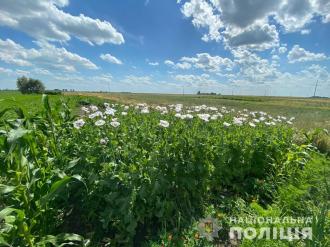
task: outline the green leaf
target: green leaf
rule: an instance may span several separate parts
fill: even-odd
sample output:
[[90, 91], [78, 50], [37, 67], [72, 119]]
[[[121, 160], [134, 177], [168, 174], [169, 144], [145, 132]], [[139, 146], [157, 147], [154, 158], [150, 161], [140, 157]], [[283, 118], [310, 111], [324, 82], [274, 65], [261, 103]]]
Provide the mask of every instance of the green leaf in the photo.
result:
[[[77, 234], [73, 234], [63, 233], [65, 234], [60, 234], [56, 236], [50, 235], [48, 235], [42, 238], [37, 244], [37, 246], [43, 246], [47, 244], [53, 244], [54, 246], [58, 246], [77, 245], [71, 242], [71, 241], [78, 242], [82, 243], [84, 240], [85, 239], [81, 236]], [[69, 243], [67, 242], [70, 241]]]
[[25, 118], [25, 115], [23, 109], [19, 107], [17, 107], [14, 109], [19, 118], [21, 119]]
[[46, 111], [49, 115], [51, 112], [51, 108], [49, 103], [49, 99], [48, 95], [44, 94], [42, 96], [42, 101], [43, 105], [46, 110]]
[[7, 207], [0, 211], [0, 218], [1, 220], [5, 218], [7, 216], [11, 214], [13, 212], [18, 210], [13, 208]]
[[74, 176], [66, 176], [60, 180], [53, 183], [48, 194], [44, 196], [41, 200], [41, 204], [45, 204], [54, 198], [64, 189], [66, 185], [75, 180], [82, 182], [82, 180], [81, 176], [77, 175], [72, 175]]
[[31, 130], [29, 130], [22, 128], [18, 128], [16, 129], [12, 129], [8, 134], [8, 135], [7, 139], [9, 143], [12, 143], [17, 140], [21, 138], [25, 135], [31, 132]]
[[14, 186], [9, 186], [1, 184], [0, 185], [0, 194], [4, 194], [12, 192], [14, 190], [15, 190], [16, 187]]
[[79, 162], [80, 158], [76, 158], [78, 159], [71, 160], [69, 163], [68, 169], [72, 168], [73, 167]]
[[0, 112], [0, 118], [8, 111], [12, 110], [12, 108], [7, 108], [1, 111]]
[[7, 246], [11, 247], [13, 245], [8, 244], [2, 236], [0, 236], [0, 246]]

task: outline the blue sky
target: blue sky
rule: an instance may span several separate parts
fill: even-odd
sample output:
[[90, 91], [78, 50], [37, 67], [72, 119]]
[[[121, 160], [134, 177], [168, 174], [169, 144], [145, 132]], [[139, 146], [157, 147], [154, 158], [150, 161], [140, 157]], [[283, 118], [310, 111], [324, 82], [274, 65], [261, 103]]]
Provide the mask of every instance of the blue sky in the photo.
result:
[[185, 1], [169, 0], [127, 0], [123, 1], [109, 0], [88, 1], [76, 0], [0, 0], [0, 88], [16, 88], [16, 77], [24, 75], [42, 80], [48, 89], [61, 88], [80, 90], [173, 93], [195, 93], [199, 90], [203, 92], [215, 92], [225, 94], [276, 95], [293, 96], [309, 96], [313, 94], [315, 82], [319, 80], [318, 96], [330, 96], [330, 45], [330, 0], [256, 0], [252, 1], [234, 0], [189, 0]]

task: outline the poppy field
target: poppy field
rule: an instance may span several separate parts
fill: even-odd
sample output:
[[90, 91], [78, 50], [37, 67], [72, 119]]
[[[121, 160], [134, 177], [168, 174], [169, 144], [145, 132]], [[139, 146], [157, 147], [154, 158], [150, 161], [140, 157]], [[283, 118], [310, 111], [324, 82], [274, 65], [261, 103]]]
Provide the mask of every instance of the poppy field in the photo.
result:
[[[328, 135], [326, 130], [317, 130], [312, 134], [302, 133], [294, 127], [295, 116], [274, 115], [263, 111], [240, 110], [227, 106], [130, 103], [118, 103], [101, 100], [93, 102], [80, 102], [78, 110], [64, 102], [55, 106], [50, 104], [48, 96], [42, 96], [42, 109], [30, 114], [20, 107], [9, 107], [0, 111], [0, 246], [213, 246], [217, 244], [228, 244], [226, 223], [229, 217], [235, 215], [311, 216], [322, 220], [313, 223], [317, 230], [312, 240], [294, 242], [274, 240], [268, 242], [243, 240], [235, 246], [326, 246], [329, 242], [329, 185], [330, 171], [329, 154], [319, 150], [313, 138], [316, 134]], [[197, 221], [209, 215], [223, 221], [223, 225], [218, 237], [210, 242], [196, 230]]]

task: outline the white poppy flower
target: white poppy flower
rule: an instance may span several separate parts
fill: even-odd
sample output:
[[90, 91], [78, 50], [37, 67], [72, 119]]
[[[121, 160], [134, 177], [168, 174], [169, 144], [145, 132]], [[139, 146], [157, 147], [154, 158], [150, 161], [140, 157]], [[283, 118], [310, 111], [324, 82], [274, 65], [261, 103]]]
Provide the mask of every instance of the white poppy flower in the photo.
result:
[[94, 112], [98, 111], [98, 107], [93, 105], [92, 106], [91, 104], [90, 109]]
[[244, 118], [243, 120], [243, 118], [239, 118], [238, 116], [238, 118], [234, 117], [233, 122], [235, 125], [241, 126], [243, 123]]
[[141, 112], [141, 113], [146, 114], [150, 112], [148, 108], [146, 107], [142, 109]]
[[84, 126], [85, 122], [83, 119], [80, 119], [74, 122], [73, 123], [74, 127], [77, 129], [78, 129]]
[[98, 111], [95, 112], [89, 115], [89, 118], [92, 119], [99, 116], [99, 117], [103, 117], [103, 116], [102, 112]]
[[81, 110], [87, 113], [89, 113], [90, 112], [88, 108], [86, 107], [81, 107]]
[[112, 126], [116, 128], [121, 125], [120, 124], [120, 123], [116, 121], [113, 121], [109, 124]]
[[104, 113], [104, 114], [114, 116], [116, 111], [115, 109], [111, 108], [107, 108], [105, 112]]
[[198, 114], [198, 117], [203, 120], [203, 121], [208, 122], [210, 117], [210, 114]]
[[105, 123], [105, 121], [101, 119], [95, 122], [96, 127], [97, 126], [103, 126]]
[[226, 127], [227, 127], [231, 126], [231, 124], [226, 122], [225, 122], [222, 124]]
[[108, 142], [109, 141], [108, 138], [101, 138], [100, 141], [101, 146], [102, 145], [106, 145]]
[[185, 117], [187, 119], [193, 119], [193, 115], [189, 114], [186, 114]]
[[164, 120], [160, 120], [159, 126], [161, 126], [165, 128], [169, 127], [169, 122]]

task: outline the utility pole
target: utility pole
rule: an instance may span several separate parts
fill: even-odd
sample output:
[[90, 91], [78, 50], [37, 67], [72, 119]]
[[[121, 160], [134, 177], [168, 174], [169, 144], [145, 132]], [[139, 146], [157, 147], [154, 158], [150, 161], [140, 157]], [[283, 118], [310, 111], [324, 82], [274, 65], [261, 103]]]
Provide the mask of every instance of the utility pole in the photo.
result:
[[317, 80], [314, 91], [314, 96], [313, 97], [317, 96], [316, 95], [316, 92], [318, 84], [318, 80]]

